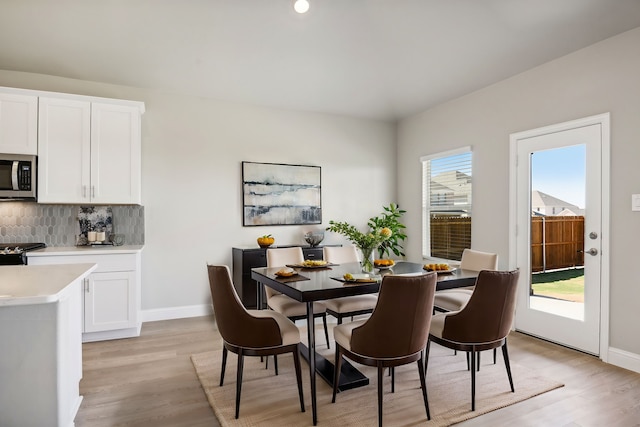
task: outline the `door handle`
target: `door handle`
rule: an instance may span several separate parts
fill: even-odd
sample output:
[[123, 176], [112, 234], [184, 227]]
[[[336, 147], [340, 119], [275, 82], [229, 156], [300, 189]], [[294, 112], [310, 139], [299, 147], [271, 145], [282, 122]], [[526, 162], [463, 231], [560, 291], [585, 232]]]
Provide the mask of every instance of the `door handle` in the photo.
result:
[[598, 250], [596, 248], [592, 248], [586, 251], [582, 250], [579, 250], [576, 252], [581, 253], [587, 253], [593, 256], [594, 256], [598, 254]]

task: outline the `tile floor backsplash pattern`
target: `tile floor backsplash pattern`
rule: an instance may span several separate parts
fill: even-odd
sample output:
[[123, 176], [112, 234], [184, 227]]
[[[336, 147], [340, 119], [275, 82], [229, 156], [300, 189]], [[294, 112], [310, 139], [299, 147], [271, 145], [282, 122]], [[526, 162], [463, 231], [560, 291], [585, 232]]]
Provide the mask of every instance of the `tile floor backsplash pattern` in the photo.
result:
[[[0, 243], [20, 243], [45, 242], [49, 247], [62, 246], [75, 246], [77, 236], [80, 232], [78, 219], [79, 205], [46, 205], [29, 202], [0, 202]], [[125, 235], [124, 245], [139, 245], [144, 244], [144, 207], [136, 205], [127, 205], [125, 206], [112, 206], [113, 224], [113, 233]]]

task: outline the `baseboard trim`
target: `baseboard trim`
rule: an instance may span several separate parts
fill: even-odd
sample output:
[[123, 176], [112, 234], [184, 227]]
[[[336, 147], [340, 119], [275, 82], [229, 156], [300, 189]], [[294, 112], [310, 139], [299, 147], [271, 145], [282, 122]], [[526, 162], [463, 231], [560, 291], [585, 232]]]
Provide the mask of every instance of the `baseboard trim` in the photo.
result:
[[640, 373], [640, 355], [622, 350], [616, 348], [610, 347], [608, 353], [608, 363], [620, 367], [639, 373]]
[[85, 333], [82, 334], [82, 343], [110, 340], [129, 338], [134, 338], [140, 336], [141, 328], [142, 324], [138, 322], [137, 326], [130, 328], [111, 330], [104, 331]]
[[143, 310], [141, 313], [142, 321], [145, 322], [176, 319], [194, 317], [205, 316], [213, 314], [212, 304], [205, 304], [203, 305], [184, 306], [178, 307], [172, 307], [159, 309]]

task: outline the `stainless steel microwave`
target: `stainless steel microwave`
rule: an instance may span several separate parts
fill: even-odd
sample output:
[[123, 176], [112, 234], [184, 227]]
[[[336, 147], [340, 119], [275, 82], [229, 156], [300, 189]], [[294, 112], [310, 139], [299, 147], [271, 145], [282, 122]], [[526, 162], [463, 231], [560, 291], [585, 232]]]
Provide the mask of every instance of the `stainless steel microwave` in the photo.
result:
[[0, 199], [36, 200], [37, 192], [37, 182], [36, 169], [37, 157], [32, 155], [0, 154]]

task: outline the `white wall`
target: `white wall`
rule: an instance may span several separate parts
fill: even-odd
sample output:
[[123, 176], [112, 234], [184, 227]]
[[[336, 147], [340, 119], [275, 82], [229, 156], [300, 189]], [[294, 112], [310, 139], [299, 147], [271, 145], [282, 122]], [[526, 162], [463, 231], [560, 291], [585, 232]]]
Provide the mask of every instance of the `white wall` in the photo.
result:
[[[142, 260], [142, 306], [147, 320], [191, 315], [207, 311], [210, 299], [205, 263], [231, 264], [231, 247], [236, 246], [257, 246], [256, 237], [271, 232], [279, 245], [304, 243], [302, 236], [305, 231], [325, 228], [331, 219], [348, 221], [364, 227], [368, 218], [382, 212], [382, 206], [395, 201], [396, 181], [395, 125], [389, 123], [322, 114], [288, 111], [235, 104], [154, 91], [73, 80], [33, 74], [0, 71], [0, 85], [144, 101], [147, 108], [142, 120], [142, 187], [145, 210], [145, 247]], [[312, 226], [242, 227], [241, 164], [243, 160], [250, 161], [313, 165], [322, 166], [322, 191], [323, 225]], [[343, 243], [341, 236], [326, 234], [325, 243]]]
[[475, 248], [499, 253], [501, 269], [508, 267], [508, 243], [509, 137], [511, 133], [607, 112], [611, 112], [611, 257], [610, 294], [611, 298], [610, 345], [636, 359], [631, 362], [640, 370], [640, 343], [636, 328], [640, 321], [640, 282], [633, 266], [637, 265], [640, 230], [640, 212], [631, 212], [631, 194], [640, 192], [640, 169], [637, 165], [640, 155], [640, 29], [638, 28], [536, 68], [484, 89], [401, 121], [398, 126], [398, 201], [407, 211], [407, 223], [411, 238], [408, 242], [407, 254], [410, 259], [420, 256], [421, 218], [420, 214], [421, 180], [420, 156], [468, 145], [473, 146], [473, 186], [474, 196], [472, 244]]

